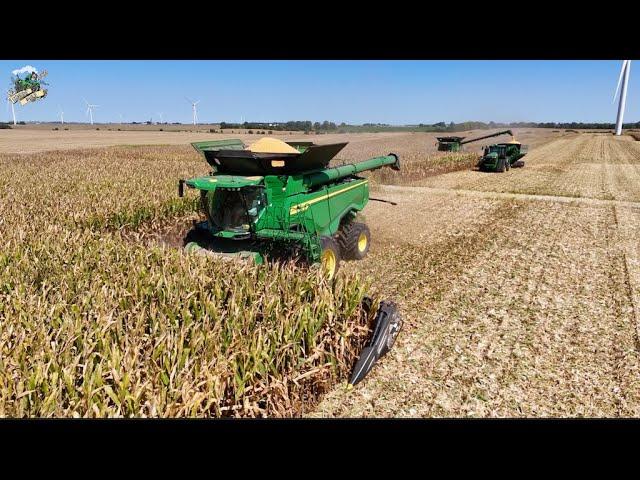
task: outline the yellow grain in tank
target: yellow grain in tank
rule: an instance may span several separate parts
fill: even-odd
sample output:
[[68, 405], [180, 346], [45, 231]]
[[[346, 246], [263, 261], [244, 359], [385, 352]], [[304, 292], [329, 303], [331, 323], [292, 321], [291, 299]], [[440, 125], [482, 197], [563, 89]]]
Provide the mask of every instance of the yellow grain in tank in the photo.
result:
[[257, 153], [280, 153], [284, 154], [295, 153], [300, 153], [298, 150], [281, 140], [275, 138], [265, 137], [250, 145], [247, 150]]

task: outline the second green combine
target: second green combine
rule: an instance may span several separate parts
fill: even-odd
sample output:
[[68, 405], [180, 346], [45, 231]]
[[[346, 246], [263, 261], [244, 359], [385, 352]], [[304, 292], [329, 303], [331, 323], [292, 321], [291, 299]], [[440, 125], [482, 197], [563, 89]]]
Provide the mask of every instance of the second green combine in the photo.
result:
[[527, 154], [527, 146], [515, 140], [512, 130], [504, 130], [487, 135], [467, 140], [463, 137], [457, 136], [437, 137], [438, 143], [438, 151], [458, 152], [462, 150], [463, 145], [485, 139], [507, 134], [512, 137], [511, 141], [507, 142], [492, 144], [484, 147], [483, 154], [476, 167], [481, 171], [503, 172], [513, 168], [524, 167], [524, 161], [520, 159]]

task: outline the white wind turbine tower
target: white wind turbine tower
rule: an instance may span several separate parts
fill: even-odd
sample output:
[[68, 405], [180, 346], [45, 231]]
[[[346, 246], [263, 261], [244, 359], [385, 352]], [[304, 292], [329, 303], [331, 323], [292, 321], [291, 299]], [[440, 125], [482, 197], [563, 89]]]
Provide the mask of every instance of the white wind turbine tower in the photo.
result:
[[59, 106], [59, 113], [62, 126], [63, 124], [64, 126], [64, 113], [61, 106]]
[[13, 124], [16, 125], [17, 125], [15, 111], [14, 105], [11, 101], [7, 100], [8, 104], [7, 105], [7, 110], [9, 109], [9, 105], [10, 105], [13, 119]]
[[193, 114], [193, 125], [196, 125], [197, 123], [197, 110], [196, 105], [201, 101], [199, 100], [194, 102], [194, 101], [186, 97], [185, 97], [190, 104], [191, 102]]
[[158, 115], [160, 119], [160, 122], [158, 123], [162, 124], [163, 122], [163, 113], [161, 112], [159, 112]]
[[[620, 90], [620, 93], [618, 109], [615, 132], [615, 135], [619, 136], [622, 132], [623, 119], [626, 101], [627, 89], [630, 71], [631, 60], [624, 60], [622, 65], [616, 91], [613, 100], [614, 101]], [[622, 90], [620, 88], [622, 82]]]
[[93, 109], [99, 107], [99, 105], [89, 104], [85, 98], [84, 100], [87, 106], [87, 110], [86, 112], [90, 117], [90, 122], [92, 126], [93, 124]]

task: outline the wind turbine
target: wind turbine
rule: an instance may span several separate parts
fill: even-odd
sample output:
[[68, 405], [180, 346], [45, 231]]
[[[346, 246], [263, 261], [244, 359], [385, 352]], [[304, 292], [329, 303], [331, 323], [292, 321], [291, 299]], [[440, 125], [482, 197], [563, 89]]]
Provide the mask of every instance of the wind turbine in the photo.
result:
[[196, 105], [201, 101], [199, 100], [194, 102], [194, 101], [186, 97], [185, 97], [188, 102], [191, 103], [193, 112], [193, 125], [196, 125], [197, 123], [197, 112]]
[[64, 113], [61, 106], [59, 106], [59, 113], [62, 126], [63, 124], [64, 126]]
[[158, 123], [162, 124], [163, 122], [163, 113], [161, 112], [159, 112], [158, 115], [160, 118], [160, 122]]
[[93, 109], [99, 107], [99, 105], [89, 104], [85, 98], [84, 100], [87, 106], [87, 110], [86, 112], [90, 117], [90, 122], [92, 126], [93, 124]]
[[[630, 71], [631, 60], [624, 60], [622, 64], [619, 78], [615, 94], [614, 93], [613, 102], [620, 91], [620, 93], [618, 109], [615, 132], [617, 136], [621, 135], [622, 131], [623, 120], [626, 101], [627, 89]], [[622, 84], [622, 89], [620, 90], [621, 82]]]
[[120, 120], [120, 121], [121, 126], [124, 122], [123, 121], [123, 116], [120, 112], [119, 116]]
[[11, 101], [7, 100], [8, 103], [7, 107], [7, 111], [9, 107], [10, 104], [13, 120], [13, 124], [16, 125], [17, 125], [15, 112], [14, 105]]

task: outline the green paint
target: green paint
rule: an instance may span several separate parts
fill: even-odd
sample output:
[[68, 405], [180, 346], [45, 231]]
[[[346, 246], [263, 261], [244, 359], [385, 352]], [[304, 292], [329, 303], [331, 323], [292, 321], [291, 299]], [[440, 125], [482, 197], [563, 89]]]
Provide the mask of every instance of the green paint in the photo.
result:
[[478, 165], [481, 170], [488, 171], [501, 172], [510, 167], [517, 161], [526, 155], [526, 147], [518, 143], [501, 143], [499, 144], [494, 144], [486, 147], [483, 155]]
[[[336, 235], [345, 216], [353, 216], [365, 207], [369, 199], [369, 185], [367, 180], [356, 175], [361, 172], [389, 166], [398, 169], [399, 163], [395, 154], [386, 156], [373, 158], [359, 163], [289, 175], [244, 176], [216, 174], [215, 169], [210, 176], [193, 178], [184, 182], [187, 186], [200, 191], [202, 207], [207, 215], [207, 228], [214, 237], [243, 240], [251, 239], [264, 242], [292, 242], [298, 244], [312, 261], [318, 261], [320, 257], [320, 237]], [[220, 143], [208, 142], [198, 142], [191, 145], [202, 152], [208, 148], [220, 150]], [[295, 148], [306, 149], [310, 145], [302, 143]], [[262, 258], [262, 254], [256, 250], [255, 254]]]

